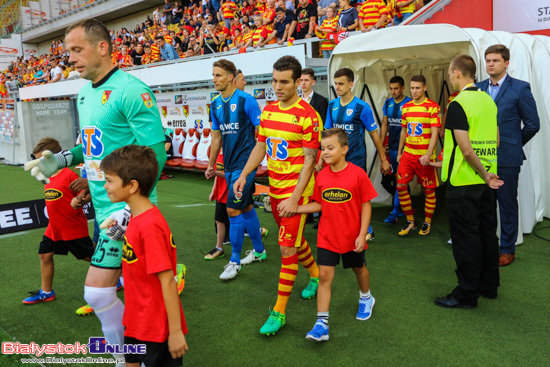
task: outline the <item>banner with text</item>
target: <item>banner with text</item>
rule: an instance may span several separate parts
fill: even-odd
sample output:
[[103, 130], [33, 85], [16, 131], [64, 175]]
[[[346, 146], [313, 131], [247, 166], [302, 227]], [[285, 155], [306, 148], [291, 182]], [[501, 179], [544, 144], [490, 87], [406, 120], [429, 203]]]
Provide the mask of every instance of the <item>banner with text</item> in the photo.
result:
[[[0, 235], [27, 230], [44, 227], [48, 225], [49, 221], [44, 198], [39, 200], [27, 201], [0, 205]], [[82, 208], [88, 219], [92, 219], [95, 217], [95, 213], [91, 202]]]
[[[212, 99], [218, 95], [218, 92], [212, 89], [203, 89], [201, 90], [187, 91], [155, 94], [163, 126], [167, 129], [172, 130], [177, 128], [181, 128], [186, 131], [193, 128], [200, 132], [204, 129], [211, 129], [210, 114], [210, 106]], [[275, 94], [270, 84], [263, 84], [245, 87], [245, 91], [255, 97], [262, 109], [268, 104], [276, 100]]]
[[14, 138], [14, 128], [15, 124], [14, 111], [15, 101], [11, 99], [0, 99], [0, 142], [5, 142], [12, 143]]
[[523, 32], [550, 29], [550, 2], [547, 0], [493, 0], [493, 29], [511, 32]]

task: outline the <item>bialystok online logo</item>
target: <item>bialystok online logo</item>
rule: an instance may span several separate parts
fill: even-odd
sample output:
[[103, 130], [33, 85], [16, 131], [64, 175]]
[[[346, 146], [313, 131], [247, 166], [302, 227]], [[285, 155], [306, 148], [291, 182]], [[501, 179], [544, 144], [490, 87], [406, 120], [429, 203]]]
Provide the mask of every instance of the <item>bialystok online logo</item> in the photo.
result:
[[44, 354], [48, 355], [55, 354], [146, 354], [146, 344], [134, 344], [112, 345], [107, 342], [104, 337], [90, 337], [88, 345], [77, 342], [73, 344], [64, 344], [60, 342], [56, 344], [44, 344], [40, 345], [36, 343], [25, 344], [17, 342], [2, 342], [1, 348], [3, 354], [27, 354], [34, 355], [38, 357]]

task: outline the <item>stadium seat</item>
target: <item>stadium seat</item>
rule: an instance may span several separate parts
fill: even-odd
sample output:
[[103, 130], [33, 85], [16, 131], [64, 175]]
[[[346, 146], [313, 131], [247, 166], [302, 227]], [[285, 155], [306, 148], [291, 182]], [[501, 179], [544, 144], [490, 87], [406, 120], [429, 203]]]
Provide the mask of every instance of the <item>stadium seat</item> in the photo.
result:
[[181, 157], [177, 157], [166, 161], [166, 166], [173, 167], [177, 167], [181, 166], [182, 160], [182, 158]]
[[202, 170], [206, 170], [208, 166], [212, 136], [211, 135], [211, 129], [205, 128], [200, 139], [200, 142], [197, 149], [197, 159], [195, 163], [195, 168]]
[[267, 155], [265, 155], [263, 160], [258, 167], [256, 174], [256, 177], [261, 177], [266, 176], [268, 172], [267, 161]]
[[175, 158], [177, 157], [181, 158], [184, 147], [184, 144], [186, 140], [186, 133], [183, 129], [179, 128], [178, 127], [175, 131], [175, 135], [172, 139], [173, 155]]
[[180, 166], [185, 168], [190, 169], [194, 168], [196, 160], [197, 150], [200, 138], [198, 131], [194, 129], [189, 129], [187, 134], [186, 143], [182, 151], [182, 160]]

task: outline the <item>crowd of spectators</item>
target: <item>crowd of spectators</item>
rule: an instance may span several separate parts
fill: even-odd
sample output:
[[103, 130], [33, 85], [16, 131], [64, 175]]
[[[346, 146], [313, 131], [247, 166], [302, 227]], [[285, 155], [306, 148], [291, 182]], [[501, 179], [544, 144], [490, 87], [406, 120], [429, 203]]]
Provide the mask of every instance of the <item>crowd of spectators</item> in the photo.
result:
[[[152, 15], [148, 15], [142, 24], [137, 24], [133, 30], [123, 28], [119, 31], [110, 31], [114, 47], [112, 62], [120, 68], [228, 51], [235, 48], [244, 53], [248, 47], [259, 48], [268, 44], [291, 45], [295, 40], [317, 37], [321, 39], [320, 57], [328, 58], [336, 45], [352, 31], [369, 32], [385, 27], [398, 25], [430, 0], [332, 0], [277, 0], [244, 0], [237, 2], [230, 0], [192, 0], [188, 3], [164, 1], [164, 5], [155, 9]], [[0, 74], [0, 95], [5, 96], [11, 93], [9, 89], [54, 82], [80, 77], [77, 71], [68, 64], [68, 56], [62, 40], [52, 41], [49, 53], [26, 60], [19, 58], [11, 64], [9, 69]]]

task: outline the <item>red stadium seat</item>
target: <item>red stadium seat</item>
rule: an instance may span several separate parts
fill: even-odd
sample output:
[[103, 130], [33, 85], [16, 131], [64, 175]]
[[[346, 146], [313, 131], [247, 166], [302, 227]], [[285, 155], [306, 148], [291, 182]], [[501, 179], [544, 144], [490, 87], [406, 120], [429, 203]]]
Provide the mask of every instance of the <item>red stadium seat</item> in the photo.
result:
[[197, 159], [195, 163], [195, 168], [202, 170], [206, 170], [208, 166], [211, 142], [211, 129], [204, 129], [197, 149]]
[[166, 161], [166, 166], [173, 167], [177, 167], [181, 166], [182, 158], [174, 158]]

